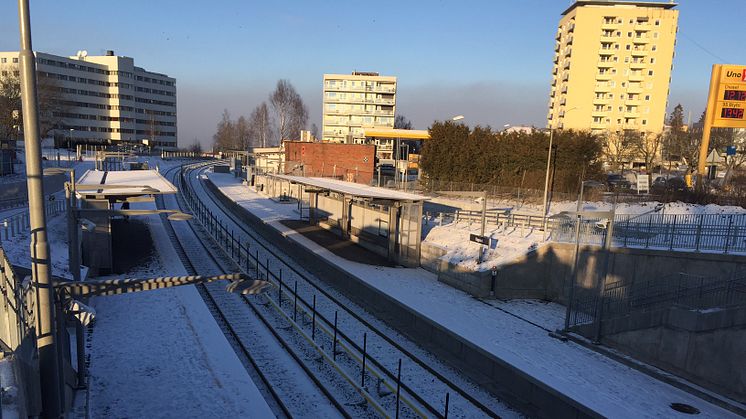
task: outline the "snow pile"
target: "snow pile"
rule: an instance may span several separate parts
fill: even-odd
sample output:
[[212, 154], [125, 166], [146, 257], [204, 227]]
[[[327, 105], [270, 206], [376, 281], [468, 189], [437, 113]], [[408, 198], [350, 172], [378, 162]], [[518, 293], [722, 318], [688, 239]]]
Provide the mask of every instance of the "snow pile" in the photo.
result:
[[489, 270], [493, 266], [498, 266], [509, 263], [536, 249], [544, 241], [543, 232], [527, 227], [523, 229], [518, 226], [505, 228], [501, 227], [489, 226], [485, 231], [485, 235], [491, 239], [489, 249], [485, 252], [482, 264], [478, 263], [479, 252], [485, 246], [470, 241], [470, 234], [480, 234], [480, 223], [459, 222], [435, 227], [428, 233], [424, 241], [444, 248], [448, 251], [441, 259], [470, 270]]

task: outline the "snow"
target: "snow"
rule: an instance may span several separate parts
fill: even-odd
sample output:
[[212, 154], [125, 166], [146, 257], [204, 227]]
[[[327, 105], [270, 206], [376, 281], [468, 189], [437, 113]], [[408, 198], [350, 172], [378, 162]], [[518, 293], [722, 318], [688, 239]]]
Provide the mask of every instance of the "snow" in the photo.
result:
[[464, 268], [475, 270], [488, 270], [492, 267], [505, 265], [537, 249], [544, 239], [544, 232], [529, 227], [523, 228], [518, 226], [497, 228], [493, 225], [488, 225], [485, 231], [485, 235], [491, 238], [491, 243], [496, 243], [495, 247], [490, 246], [485, 252], [483, 262], [478, 264], [478, 254], [485, 247], [469, 240], [470, 234], [481, 234], [479, 223], [458, 222], [432, 228], [427, 235], [423, 242], [434, 244], [447, 250], [447, 252], [441, 259]]
[[[130, 294], [93, 298], [90, 303], [97, 310], [97, 318], [92, 330], [90, 344], [90, 417], [236, 417], [269, 418], [274, 416], [194, 287], [178, 287]], [[174, 276], [186, 274], [169, 240], [158, 216], [137, 217], [147, 223], [158, 253], [146, 266], [128, 273], [126, 277]], [[53, 275], [69, 279], [65, 213], [48, 219], [48, 233]], [[21, 234], [2, 243], [12, 264], [30, 267], [29, 234]], [[152, 204], [134, 204], [132, 208], [153, 208]], [[25, 209], [8, 210], [19, 213]]]
[[[274, 416], [215, 322], [195, 288], [191, 285], [173, 288], [107, 297], [94, 298], [93, 305], [99, 313], [92, 334], [90, 380], [90, 411], [92, 417], [239, 417], [266, 418]], [[128, 277], [176, 276], [186, 274], [157, 215], [140, 218], [147, 222], [159, 255], [148, 266], [130, 273]]]
[[[677, 415], [668, 405], [674, 402], [691, 404], [701, 410], [701, 417], [735, 417], [735, 415], [696, 397], [570, 341], [563, 342], [549, 336], [547, 331], [511, 314], [486, 304], [482, 304], [467, 294], [437, 281], [437, 276], [422, 269], [389, 268], [355, 263], [339, 257], [280, 223], [282, 218], [297, 217], [284, 206], [256, 193], [229, 176], [210, 176], [223, 192], [242, 206], [291, 239], [390, 296], [437, 323], [571, 398], [608, 417], [667, 417]], [[554, 326], [546, 314], [535, 319], [537, 324]], [[524, 314], [531, 308], [516, 305], [505, 309]], [[560, 311], [559, 306], [549, 306], [548, 310]]]
[[384, 188], [370, 186], [362, 184], [326, 178], [294, 176], [288, 175], [271, 175], [274, 177], [296, 183], [304, 184], [345, 194], [354, 196], [381, 199], [419, 201], [428, 200], [429, 198], [425, 196], [401, 192]]
[[142, 194], [142, 187], [146, 186], [157, 189], [162, 194], [173, 194], [177, 192], [176, 187], [167, 180], [156, 170], [111, 171], [88, 170], [78, 181], [78, 185], [101, 185], [103, 180], [106, 186], [133, 186], [132, 188], [110, 189], [105, 189], [105, 195], [125, 195]]

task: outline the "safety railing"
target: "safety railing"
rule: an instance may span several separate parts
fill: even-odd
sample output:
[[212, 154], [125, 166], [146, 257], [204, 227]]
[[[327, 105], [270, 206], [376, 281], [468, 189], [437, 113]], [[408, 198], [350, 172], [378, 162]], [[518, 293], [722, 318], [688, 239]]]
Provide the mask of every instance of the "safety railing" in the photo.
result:
[[0, 306], [0, 345], [4, 352], [13, 352], [27, 339], [35, 340], [35, 300], [30, 281], [26, 281], [16, 273], [8, 259], [4, 249], [0, 248], [0, 295], [2, 300]]
[[[362, 335], [362, 342], [352, 337], [352, 333], [341, 328], [338, 323], [338, 312], [335, 311], [333, 319], [322, 314], [316, 308], [316, 295], [303, 297], [298, 291], [298, 282], [289, 283], [283, 281], [282, 268], [275, 272], [269, 268], [269, 259], [262, 263], [259, 257], [259, 249], [252, 249], [248, 241], [244, 243], [193, 193], [182, 171], [180, 178], [180, 191], [196, 219], [233, 261], [248, 272], [253, 271], [262, 279], [270, 282], [278, 288], [276, 300], [270, 302], [289, 321], [301, 329], [301, 334], [308, 336], [316, 349], [323, 352], [323, 357], [339, 371], [347, 381], [356, 380], [353, 384], [372, 406], [385, 416], [377, 402], [368, 394], [373, 390], [381, 394], [389, 391], [396, 394], [396, 409], [398, 413], [400, 402], [408, 406], [418, 416], [448, 417], [450, 393], [445, 394], [444, 408], [435, 407], [405, 382], [401, 374], [401, 361], [396, 372], [367, 352], [367, 332]], [[356, 379], [355, 372], [346, 369], [337, 364], [337, 360], [343, 353], [361, 368]], [[329, 344], [320, 344], [322, 339]], [[371, 383], [375, 383], [375, 387], [371, 387]]]
[[[692, 251], [697, 252], [704, 251], [718, 253], [746, 253], [746, 214], [655, 214], [641, 215], [615, 215], [612, 246], [664, 250]], [[581, 223], [580, 244], [589, 244], [602, 245], [605, 234], [599, 220], [585, 220]], [[552, 240], [562, 242], [574, 242], [576, 225], [575, 220], [569, 217], [553, 225]]]
[[[9, 240], [21, 234], [25, 234], [30, 228], [30, 220], [28, 211], [23, 211], [16, 214], [0, 219], [0, 240], [5, 241]], [[65, 201], [51, 200], [53, 201], [47, 201], [45, 207], [46, 217], [52, 217], [66, 211]]]

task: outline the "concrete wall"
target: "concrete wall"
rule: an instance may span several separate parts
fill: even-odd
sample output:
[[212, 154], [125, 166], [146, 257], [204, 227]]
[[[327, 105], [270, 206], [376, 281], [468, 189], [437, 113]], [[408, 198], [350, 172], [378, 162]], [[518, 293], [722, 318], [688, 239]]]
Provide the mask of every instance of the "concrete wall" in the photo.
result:
[[743, 358], [746, 347], [746, 306], [731, 309], [700, 311], [671, 308], [642, 313], [613, 321], [604, 322], [604, 332], [603, 343], [630, 354], [637, 358], [690, 380], [702, 386], [732, 398], [742, 403], [746, 403], [746, 364]]
[[[7, 201], [27, 201], [28, 197], [26, 180], [19, 180], [19, 181], [0, 184], [0, 202]], [[64, 184], [69, 178], [68, 174], [62, 173], [63, 174], [48, 175], [44, 176], [43, 182], [44, 186], [44, 193], [48, 195], [59, 191], [64, 188]]]
[[475, 381], [480, 383], [497, 397], [530, 416], [546, 418], [572, 418], [601, 417], [596, 412], [519, 370], [508, 363], [445, 328], [333, 264], [319, 257], [313, 252], [276, 230], [223, 195], [209, 180], [206, 187], [234, 214], [257, 232], [283, 251], [292, 255], [307, 271], [331, 285], [358, 304], [401, 333], [407, 336]]

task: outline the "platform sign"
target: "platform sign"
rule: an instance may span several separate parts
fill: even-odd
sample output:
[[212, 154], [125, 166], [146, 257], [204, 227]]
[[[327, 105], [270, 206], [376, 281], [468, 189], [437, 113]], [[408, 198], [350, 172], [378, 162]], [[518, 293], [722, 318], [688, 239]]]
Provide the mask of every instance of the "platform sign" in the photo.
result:
[[475, 234], [470, 234], [470, 241], [478, 243], [484, 245], [488, 245], [489, 243], [489, 237]]
[[724, 65], [720, 67], [715, 108], [713, 113], [712, 127], [739, 128], [746, 128], [746, 66], [740, 66]]

